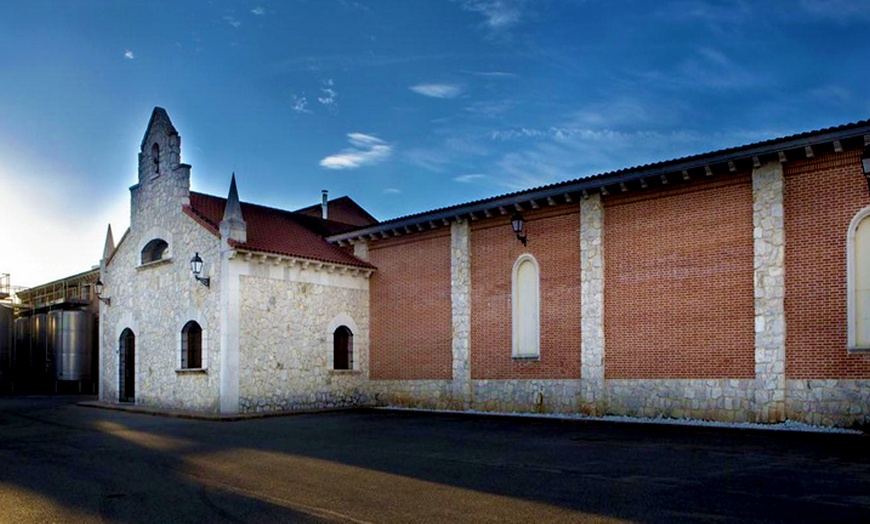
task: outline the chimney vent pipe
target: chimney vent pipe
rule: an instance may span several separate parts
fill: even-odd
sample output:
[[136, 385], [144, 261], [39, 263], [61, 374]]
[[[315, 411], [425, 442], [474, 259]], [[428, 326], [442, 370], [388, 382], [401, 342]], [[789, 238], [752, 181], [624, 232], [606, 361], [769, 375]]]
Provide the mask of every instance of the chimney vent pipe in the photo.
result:
[[324, 189], [322, 192], [322, 201], [321, 205], [322, 211], [322, 219], [327, 221], [328, 217], [328, 190]]

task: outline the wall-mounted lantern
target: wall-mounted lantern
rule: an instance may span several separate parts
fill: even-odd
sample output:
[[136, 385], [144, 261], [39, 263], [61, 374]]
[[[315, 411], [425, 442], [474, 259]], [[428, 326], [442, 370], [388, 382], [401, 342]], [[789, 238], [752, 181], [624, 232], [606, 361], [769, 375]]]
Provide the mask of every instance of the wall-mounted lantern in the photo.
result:
[[868, 183], [868, 191], [870, 191], [870, 146], [864, 148], [864, 150], [861, 161], [862, 161], [862, 167], [863, 173]]
[[196, 252], [194, 257], [190, 260], [191, 268], [193, 274], [196, 280], [200, 282], [207, 287], [210, 287], [210, 278], [206, 277], [199, 277], [202, 271], [203, 265], [203, 261], [198, 252]]
[[518, 240], [525, 246], [527, 245], [527, 235], [523, 231], [525, 221], [521, 213], [518, 211], [514, 213], [511, 219], [511, 226], [513, 231], [516, 235]]
[[111, 305], [111, 297], [103, 297], [102, 294], [104, 290], [104, 284], [99, 278], [94, 285], [95, 295], [97, 299], [109, 306]]

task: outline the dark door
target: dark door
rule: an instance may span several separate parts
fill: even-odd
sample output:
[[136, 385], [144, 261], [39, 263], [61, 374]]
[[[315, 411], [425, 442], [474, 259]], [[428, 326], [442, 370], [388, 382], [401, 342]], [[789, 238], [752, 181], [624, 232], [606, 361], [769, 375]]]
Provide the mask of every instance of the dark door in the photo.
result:
[[348, 370], [353, 369], [352, 354], [352, 334], [348, 328], [344, 326], [339, 326], [334, 332], [334, 369], [341, 370], [343, 369]]
[[119, 342], [119, 400], [122, 402], [133, 402], [135, 397], [135, 384], [134, 380], [135, 372], [135, 334], [129, 329], [125, 329], [122, 333]]

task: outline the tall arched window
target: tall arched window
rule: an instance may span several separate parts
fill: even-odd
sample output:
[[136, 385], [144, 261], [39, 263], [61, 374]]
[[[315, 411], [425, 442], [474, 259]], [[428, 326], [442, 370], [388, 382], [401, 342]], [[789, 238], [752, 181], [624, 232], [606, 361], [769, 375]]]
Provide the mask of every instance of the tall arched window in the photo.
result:
[[145, 264], [161, 260], [166, 256], [168, 249], [168, 242], [158, 238], [152, 240], [145, 245], [141, 252], [141, 264]]
[[184, 326], [181, 333], [181, 369], [198, 369], [202, 368], [202, 330], [200, 325], [195, 321], [189, 321]]
[[847, 241], [847, 249], [848, 341], [848, 349], [870, 351], [870, 208], [865, 208], [856, 215], [850, 224]]
[[531, 254], [523, 254], [516, 261], [513, 268], [512, 287], [512, 356], [516, 358], [536, 358], [540, 356], [539, 289], [539, 270], [537, 262]]
[[353, 335], [351, 331], [348, 327], [341, 325], [333, 332], [333, 355], [334, 369], [341, 370], [349, 370], [353, 369]]
[[152, 159], [153, 171], [155, 173], [159, 173], [159, 147], [157, 143], [153, 143], [151, 154]]

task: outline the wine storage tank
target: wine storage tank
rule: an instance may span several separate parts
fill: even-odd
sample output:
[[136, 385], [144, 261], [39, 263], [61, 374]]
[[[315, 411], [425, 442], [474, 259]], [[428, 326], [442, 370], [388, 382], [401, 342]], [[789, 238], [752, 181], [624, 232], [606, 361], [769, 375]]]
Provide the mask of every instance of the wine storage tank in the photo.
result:
[[0, 383], [6, 383], [11, 381], [12, 363], [12, 351], [14, 326], [12, 310], [8, 307], [0, 306]]
[[47, 315], [42, 313], [31, 316], [31, 326], [30, 330], [31, 342], [30, 363], [29, 368], [31, 384], [37, 387], [43, 387], [43, 381], [47, 378], [48, 364], [51, 357], [49, 344], [51, 343]]
[[16, 383], [24, 381], [29, 374], [31, 345], [31, 317], [23, 317], [15, 320], [15, 339], [13, 353], [13, 369], [14, 379]]
[[93, 334], [94, 316], [88, 311], [54, 311], [49, 314], [49, 331], [52, 337], [50, 346], [53, 350], [52, 360], [54, 367], [54, 379], [61, 381], [75, 381], [91, 379], [93, 348]]

